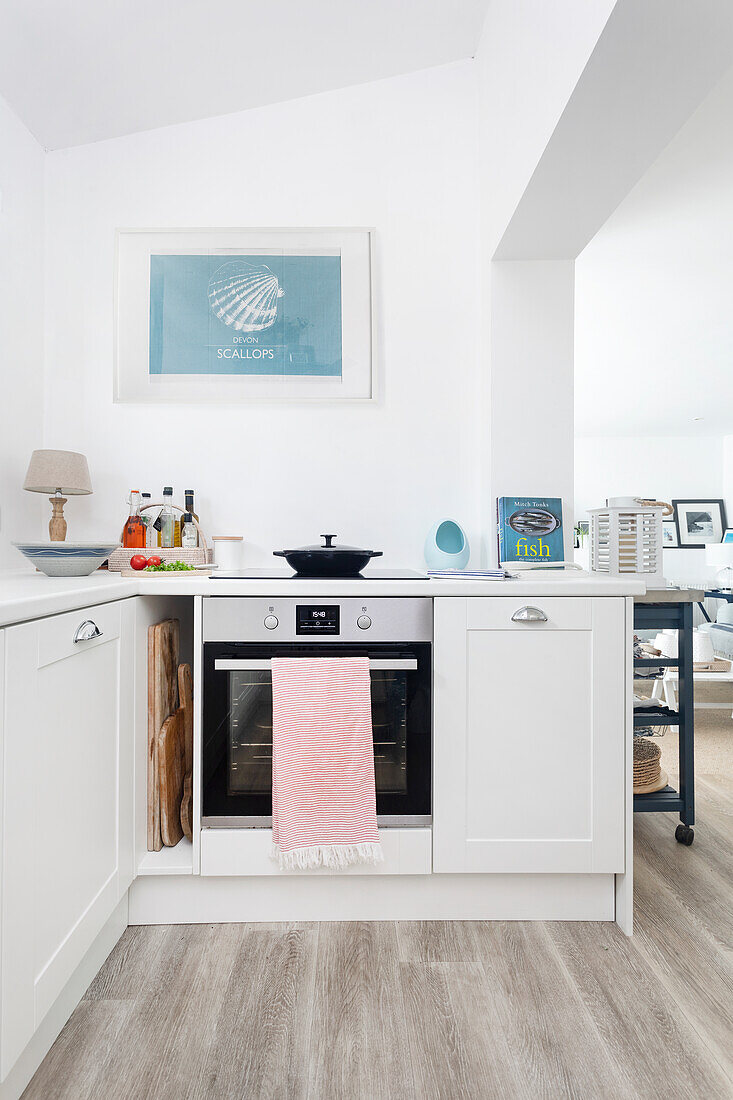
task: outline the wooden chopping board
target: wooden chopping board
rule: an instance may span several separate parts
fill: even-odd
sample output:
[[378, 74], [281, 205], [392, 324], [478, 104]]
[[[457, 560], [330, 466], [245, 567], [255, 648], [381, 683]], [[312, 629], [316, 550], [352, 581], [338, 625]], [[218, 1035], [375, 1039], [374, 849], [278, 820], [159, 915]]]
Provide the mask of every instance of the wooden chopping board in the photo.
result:
[[164, 721], [177, 710], [178, 702], [177, 672], [179, 653], [179, 620], [171, 619], [148, 627], [148, 747], [147, 788], [148, 792], [147, 813], [147, 846], [149, 851], [159, 851], [162, 847], [158, 742]]
[[180, 708], [183, 713], [184, 735], [185, 774], [180, 812], [181, 827], [187, 839], [192, 840], [192, 777], [193, 755], [193, 699], [191, 670], [189, 664], [181, 664], [178, 669], [178, 680]]
[[158, 739], [158, 752], [160, 795], [160, 819], [162, 843], [167, 846], [175, 846], [181, 839], [183, 835], [181, 824], [181, 804], [185, 777], [184, 710], [180, 708], [163, 722]]
[[186, 772], [191, 774], [193, 761], [193, 695], [191, 670], [189, 664], [180, 664], [178, 668], [178, 682], [179, 704], [184, 713], [184, 739]]

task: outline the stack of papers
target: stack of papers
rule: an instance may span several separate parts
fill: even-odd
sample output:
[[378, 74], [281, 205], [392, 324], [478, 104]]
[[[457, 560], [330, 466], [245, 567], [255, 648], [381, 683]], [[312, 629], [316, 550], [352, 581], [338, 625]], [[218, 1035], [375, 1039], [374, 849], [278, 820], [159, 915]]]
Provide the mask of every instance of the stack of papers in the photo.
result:
[[475, 570], [446, 569], [428, 570], [428, 577], [433, 578], [466, 579], [477, 580], [505, 580], [515, 576], [502, 567], [497, 569]]

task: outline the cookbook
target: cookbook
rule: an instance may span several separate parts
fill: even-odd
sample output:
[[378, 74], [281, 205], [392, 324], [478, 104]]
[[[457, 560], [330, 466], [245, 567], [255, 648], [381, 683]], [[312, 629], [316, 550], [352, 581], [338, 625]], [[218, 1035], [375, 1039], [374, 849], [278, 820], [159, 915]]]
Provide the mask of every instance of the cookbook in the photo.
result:
[[501, 564], [514, 565], [521, 563], [541, 564], [551, 562], [562, 562], [564, 558], [562, 521], [562, 499], [546, 497], [500, 497], [497, 501], [499, 560]]

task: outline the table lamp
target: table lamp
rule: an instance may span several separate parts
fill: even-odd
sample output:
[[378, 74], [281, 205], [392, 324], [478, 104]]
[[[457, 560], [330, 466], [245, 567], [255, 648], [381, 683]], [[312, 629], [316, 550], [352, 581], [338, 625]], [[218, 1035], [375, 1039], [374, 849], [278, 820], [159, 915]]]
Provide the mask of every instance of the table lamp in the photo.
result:
[[714, 648], [712, 638], [708, 632], [695, 629], [693, 632], [693, 662], [696, 664], [711, 664], [715, 659]]
[[23, 488], [29, 491], [50, 494], [49, 499], [52, 506], [52, 514], [49, 524], [49, 534], [51, 541], [65, 541], [67, 524], [63, 514], [63, 508], [69, 495], [87, 495], [93, 493], [86, 456], [65, 450], [33, 450]]
[[705, 551], [706, 564], [717, 567], [716, 583], [720, 589], [731, 589], [733, 582], [733, 542], [706, 544]]

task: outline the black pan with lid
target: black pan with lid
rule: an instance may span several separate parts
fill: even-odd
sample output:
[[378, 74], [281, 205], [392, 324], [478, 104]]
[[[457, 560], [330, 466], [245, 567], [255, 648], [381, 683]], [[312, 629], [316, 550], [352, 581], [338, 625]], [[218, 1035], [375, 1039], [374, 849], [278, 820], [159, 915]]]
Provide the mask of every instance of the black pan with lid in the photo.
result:
[[320, 535], [325, 541], [322, 546], [313, 545], [291, 550], [274, 551], [274, 555], [284, 557], [290, 566], [301, 576], [343, 578], [357, 576], [373, 557], [382, 556], [382, 552], [347, 546], [333, 546], [333, 540], [338, 536], [331, 534]]

